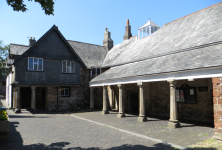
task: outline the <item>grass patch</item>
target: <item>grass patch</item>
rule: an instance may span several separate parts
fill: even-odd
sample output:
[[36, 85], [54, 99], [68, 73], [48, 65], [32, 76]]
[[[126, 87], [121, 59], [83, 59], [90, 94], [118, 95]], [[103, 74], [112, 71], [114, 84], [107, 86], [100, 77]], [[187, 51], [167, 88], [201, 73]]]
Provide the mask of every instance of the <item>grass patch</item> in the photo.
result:
[[218, 140], [216, 140], [211, 138], [206, 140], [205, 140], [201, 142], [199, 142], [188, 147], [186, 147], [192, 150], [222, 150], [222, 141]]

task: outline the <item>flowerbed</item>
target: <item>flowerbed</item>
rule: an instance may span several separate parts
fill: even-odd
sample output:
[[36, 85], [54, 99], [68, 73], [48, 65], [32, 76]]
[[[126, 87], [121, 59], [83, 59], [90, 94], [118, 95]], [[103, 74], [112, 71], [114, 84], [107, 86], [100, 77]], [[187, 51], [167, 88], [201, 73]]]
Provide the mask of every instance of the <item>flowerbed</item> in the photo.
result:
[[0, 110], [0, 121], [3, 121], [8, 120], [7, 112], [3, 110]]
[[4, 110], [0, 110], [0, 133], [5, 133], [9, 132], [9, 124], [7, 112]]

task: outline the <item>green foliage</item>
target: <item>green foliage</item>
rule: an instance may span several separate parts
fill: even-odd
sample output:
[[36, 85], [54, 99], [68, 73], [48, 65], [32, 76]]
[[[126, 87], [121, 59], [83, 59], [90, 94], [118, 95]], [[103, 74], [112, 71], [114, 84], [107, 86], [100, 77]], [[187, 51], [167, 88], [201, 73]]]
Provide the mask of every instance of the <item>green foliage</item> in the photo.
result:
[[[36, 2], [40, 4], [42, 8], [45, 12], [46, 15], [54, 15], [54, 4], [53, 0], [34, 0]], [[6, 0], [8, 4], [8, 5], [12, 7], [14, 11], [19, 11], [26, 12], [28, 10], [23, 0]], [[28, 0], [28, 1], [32, 1], [33, 0]]]
[[4, 45], [2, 40], [1, 42], [0, 40], [0, 78], [1, 80], [2, 76], [6, 74], [6, 70], [5, 65], [6, 65], [6, 61], [9, 51], [9, 45]]
[[7, 112], [3, 110], [0, 110], [0, 121], [4, 121], [7, 120], [8, 116], [7, 118]]

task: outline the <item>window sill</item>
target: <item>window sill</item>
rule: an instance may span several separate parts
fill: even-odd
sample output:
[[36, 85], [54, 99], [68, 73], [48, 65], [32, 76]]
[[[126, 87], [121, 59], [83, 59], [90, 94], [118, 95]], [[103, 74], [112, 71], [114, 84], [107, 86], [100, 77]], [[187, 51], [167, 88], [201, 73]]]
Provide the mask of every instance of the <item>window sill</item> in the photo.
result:
[[62, 74], [77, 74], [75, 73], [66, 73], [62, 72]]
[[35, 72], [43, 72], [45, 71], [40, 71], [32, 70], [28, 70], [26, 71]]

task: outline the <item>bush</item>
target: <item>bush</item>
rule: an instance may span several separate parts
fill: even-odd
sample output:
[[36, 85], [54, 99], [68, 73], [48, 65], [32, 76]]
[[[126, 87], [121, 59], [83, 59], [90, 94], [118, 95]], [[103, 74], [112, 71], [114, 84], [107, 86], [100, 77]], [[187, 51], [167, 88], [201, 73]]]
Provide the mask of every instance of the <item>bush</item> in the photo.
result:
[[0, 121], [4, 121], [7, 120], [8, 116], [7, 117], [7, 112], [3, 110], [0, 110]]

